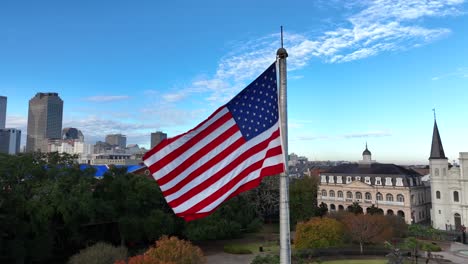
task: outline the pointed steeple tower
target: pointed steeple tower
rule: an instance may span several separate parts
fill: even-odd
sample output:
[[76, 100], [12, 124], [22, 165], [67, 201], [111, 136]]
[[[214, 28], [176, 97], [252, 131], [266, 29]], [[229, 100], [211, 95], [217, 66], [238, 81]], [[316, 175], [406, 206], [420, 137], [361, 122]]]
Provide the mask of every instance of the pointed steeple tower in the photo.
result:
[[436, 120], [434, 120], [433, 136], [432, 140], [431, 151], [429, 159], [447, 159], [447, 157], [445, 155], [443, 147], [438, 128]]

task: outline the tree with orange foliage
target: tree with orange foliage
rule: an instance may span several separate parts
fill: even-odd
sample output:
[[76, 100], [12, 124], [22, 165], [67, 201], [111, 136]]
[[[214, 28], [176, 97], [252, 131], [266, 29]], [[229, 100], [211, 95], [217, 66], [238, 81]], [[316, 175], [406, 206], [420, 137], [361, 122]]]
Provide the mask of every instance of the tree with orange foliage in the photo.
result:
[[159, 240], [155, 242], [157, 243], [142, 255], [135, 256], [130, 258], [126, 261], [120, 261], [114, 264], [201, 264], [207, 262], [200, 248], [190, 243], [189, 241], [181, 240], [176, 237], [170, 237], [164, 236]]
[[331, 218], [325, 217], [321, 218], [315, 217], [306, 222], [298, 223], [296, 227], [295, 237], [294, 241], [296, 249], [319, 248], [325, 248], [342, 245], [344, 230], [343, 224], [336, 220]]
[[343, 222], [347, 229], [347, 231], [353, 241], [359, 243], [361, 255], [363, 252], [363, 245], [366, 243], [376, 243], [391, 239], [393, 232], [392, 227], [388, 226], [388, 222], [386, 218], [381, 215], [359, 214], [349, 214], [343, 218]]

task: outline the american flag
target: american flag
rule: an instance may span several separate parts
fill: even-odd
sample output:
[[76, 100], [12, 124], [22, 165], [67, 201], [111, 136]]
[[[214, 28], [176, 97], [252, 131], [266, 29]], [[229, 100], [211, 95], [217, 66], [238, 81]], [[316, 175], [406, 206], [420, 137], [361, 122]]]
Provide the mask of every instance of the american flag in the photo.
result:
[[189, 221], [209, 215], [225, 201], [242, 192], [253, 188], [259, 185], [263, 177], [280, 173], [284, 171], [284, 159], [282, 151], [279, 121], [276, 63], [273, 63], [268, 69], [230, 101], [218, 109], [207, 119], [193, 129], [183, 134], [164, 140], [148, 152], [143, 157], [144, 162], [159, 185], [167, 202], [173, 210], [175, 214]]

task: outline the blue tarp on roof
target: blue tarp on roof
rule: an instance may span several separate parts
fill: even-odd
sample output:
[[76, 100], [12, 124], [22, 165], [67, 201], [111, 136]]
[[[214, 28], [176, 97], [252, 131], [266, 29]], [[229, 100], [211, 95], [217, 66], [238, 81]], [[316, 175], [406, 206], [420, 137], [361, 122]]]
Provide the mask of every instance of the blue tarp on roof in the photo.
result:
[[[109, 170], [109, 166], [107, 165], [96, 165], [80, 164], [80, 170], [84, 170], [88, 168], [93, 168], [96, 170], [95, 175], [96, 178], [102, 178], [105, 173]], [[112, 165], [118, 168], [127, 168], [127, 172], [131, 173], [145, 166], [140, 165], [127, 165], [129, 166], [123, 165]]]

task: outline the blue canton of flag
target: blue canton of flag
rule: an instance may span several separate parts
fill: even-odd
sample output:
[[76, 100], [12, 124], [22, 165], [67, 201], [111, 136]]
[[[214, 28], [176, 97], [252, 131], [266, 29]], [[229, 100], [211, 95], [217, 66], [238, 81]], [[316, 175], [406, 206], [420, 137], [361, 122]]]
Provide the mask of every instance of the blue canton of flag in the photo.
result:
[[262, 133], [275, 124], [278, 120], [278, 101], [276, 78], [276, 69], [275, 64], [272, 64], [266, 71], [229, 102], [228, 101], [227, 106], [239, 127], [242, 134], [246, 140], [253, 138]]

